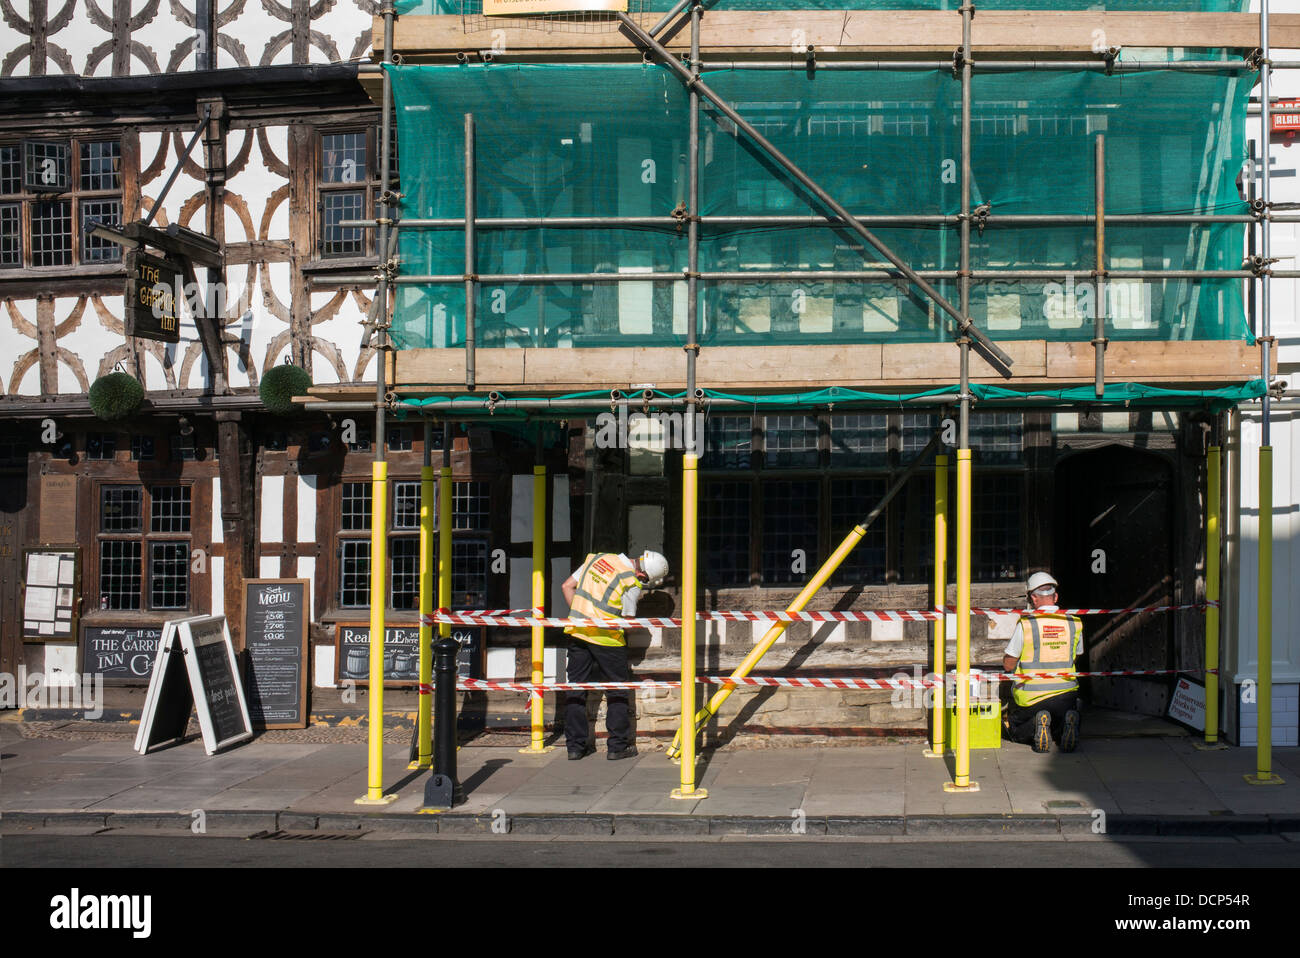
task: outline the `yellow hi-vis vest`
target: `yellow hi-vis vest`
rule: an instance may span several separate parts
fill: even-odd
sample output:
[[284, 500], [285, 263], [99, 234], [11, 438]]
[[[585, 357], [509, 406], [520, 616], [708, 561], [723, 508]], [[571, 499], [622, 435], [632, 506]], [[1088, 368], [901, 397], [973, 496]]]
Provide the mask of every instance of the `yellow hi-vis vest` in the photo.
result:
[[[574, 617], [598, 620], [605, 617], [622, 617], [622, 598], [627, 589], [639, 585], [633, 564], [618, 554], [588, 554], [577, 578], [577, 586], [569, 614]], [[622, 646], [626, 644], [622, 628], [603, 628], [568, 626], [563, 631], [587, 642], [607, 646]]]
[[[1024, 642], [1015, 673], [1068, 673], [1074, 671], [1074, 664], [1080, 648], [1083, 625], [1078, 617], [1051, 613], [1033, 613], [1022, 616], [1019, 621]], [[1019, 680], [1012, 693], [1015, 704], [1022, 707], [1031, 706], [1042, 700], [1078, 688], [1076, 679], [1045, 677]]]

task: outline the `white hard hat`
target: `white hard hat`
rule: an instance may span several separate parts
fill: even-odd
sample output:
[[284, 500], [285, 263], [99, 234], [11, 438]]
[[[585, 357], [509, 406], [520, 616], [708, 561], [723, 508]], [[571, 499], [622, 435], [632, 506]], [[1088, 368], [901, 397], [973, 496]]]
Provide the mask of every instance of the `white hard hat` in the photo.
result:
[[661, 554], [657, 552], [646, 550], [638, 558], [641, 567], [648, 578], [647, 587], [654, 588], [661, 586], [669, 571], [669, 565], [667, 559]]
[[1054, 588], [1059, 585], [1049, 572], [1036, 572], [1030, 576], [1027, 582], [1027, 592], [1031, 594], [1045, 586], [1050, 586]]

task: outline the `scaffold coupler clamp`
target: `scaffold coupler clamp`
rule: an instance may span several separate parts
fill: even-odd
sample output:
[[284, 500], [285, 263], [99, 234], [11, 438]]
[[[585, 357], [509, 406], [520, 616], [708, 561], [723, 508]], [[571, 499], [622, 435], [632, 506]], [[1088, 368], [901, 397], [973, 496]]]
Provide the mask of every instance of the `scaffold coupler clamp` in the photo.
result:
[[1271, 204], [1267, 203], [1261, 198], [1256, 198], [1250, 202], [1250, 211], [1257, 221], [1268, 218], [1271, 212]]
[[392, 391], [386, 391], [384, 399], [384, 403], [388, 410], [395, 413], [401, 411], [404, 415], [405, 410], [399, 410], [399, 400], [396, 392]]
[[1262, 48], [1255, 48], [1245, 56], [1245, 61], [1248, 66], [1255, 70], [1259, 70], [1266, 61], [1263, 52]]
[[1111, 46], [1101, 53], [1105, 63], [1105, 74], [1108, 76], [1113, 75], [1114, 66], [1118, 59], [1121, 52], [1121, 47], [1117, 46]]
[[689, 209], [683, 200], [676, 205], [669, 215], [674, 219], [677, 232], [680, 233], [684, 225], [689, 223], [691, 219], [691, 215]]
[[1254, 255], [1246, 258], [1244, 265], [1252, 271], [1257, 278], [1267, 277], [1271, 275], [1271, 265], [1280, 261], [1279, 257], [1265, 257], [1258, 255]]
[[954, 79], [960, 78], [961, 70], [964, 65], [967, 61], [967, 56], [964, 46], [959, 46], [954, 49], [953, 58], [952, 71]]
[[[1275, 379], [1267, 385], [1267, 390], [1275, 400], [1280, 400], [1284, 398], [1288, 387], [1288, 381], [1279, 379]], [[1271, 342], [1275, 339], [1271, 336], [1266, 338]]]
[[987, 202], [981, 204], [974, 209], [971, 214], [971, 219], [972, 225], [976, 228], [979, 235], [981, 236], [987, 223], [987, 220], [991, 212], [991, 205]]

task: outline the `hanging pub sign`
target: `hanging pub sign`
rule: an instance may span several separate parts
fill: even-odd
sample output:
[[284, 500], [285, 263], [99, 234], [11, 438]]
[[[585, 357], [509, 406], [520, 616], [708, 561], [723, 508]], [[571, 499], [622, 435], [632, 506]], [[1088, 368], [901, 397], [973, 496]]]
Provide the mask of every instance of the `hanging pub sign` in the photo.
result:
[[125, 335], [170, 343], [179, 343], [178, 290], [184, 288], [180, 279], [181, 267], [170, 261], [135, 248], [125, 250], [125, 263], [128, 275], [125, 297]]

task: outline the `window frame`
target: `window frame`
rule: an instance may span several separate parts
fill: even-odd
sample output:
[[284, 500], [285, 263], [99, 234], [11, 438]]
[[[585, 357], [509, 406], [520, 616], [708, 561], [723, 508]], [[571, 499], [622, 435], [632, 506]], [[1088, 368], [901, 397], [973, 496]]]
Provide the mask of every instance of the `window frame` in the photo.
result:
[[[194, 575], [191, 559], [199, 509], [197, 484], [194, 480], [177, 478], [151, 479], [135, 482], [106, 478], [94, 483], [94, 579], [99, 598], [97, 611], [105, 613], [168, 613], [193, 610], [196, 601]], [[139, 544], [139, 588], [136, 606], [121, 607], [108, 604], [107, 598], [110, 593], [104, 591], [104, 544], [118, 542]], [[184, 603], [179, 605], [155, 604], [155, 575], [153, 557], [157, 545], [183, 545], [183, 555], [180, 565], [184, 572]], [[139, 527], [134, 530], [105, 530], [104, 506], [106, 493], [113, 489], [131, 489], [139, 491]], [[154, 531], [154, 508], [156, 489], [179, 488], [187, 493], [188, 504], [184, 519], [189, 529]]]
[[[0, 149], [14, 149], [17, 154], [17, 191], [0, 192], [0, 207], [18, 206], [18, 256], [16, 264], [0, 262], [0, 275], [38, 271], [42, 274], [70, 270], [123, 270], [122, 248], [114, 244], [95, 245], [88, 241], [83, 224], [89, 204], [116, 201], [118, 208], [117, 223], [121, 223], [126, 216], [127, 161], [132, 154], [122, 133], [88, 131], [64, 136], [0, 140]], [[56, 141], [69, 144], [69, 188], [61, 191], [39, 192], [27, 189], [23, 181], [24, 142], [31, 141]], [[68, 203], [70, 237], [67, 249], [68, 262], [36, 264], [32, 229], [38, 208], [42, 203]], [[93, 160], [83, 159], [83, 150], [94, 144], [116, 144], [116, 188], [100, 189], [82, 187], [83, 176], [91, 175], [88, 166]], [[87, 258], [95, 249], [107, 249], [111, 255], [101, 258]]]
[[[312, 264], [321, 267], [373, 261], [377, 255], [377, 230], [359, 228], [361, 250], [336, 253], [326, 253], [327, 226], [325, 212], [325, 197], [331, 194], [362, 192], [362, 205], [358, 219], [373, 219], [377, 216], [378, 200], [381, 189], [380, 149], [379, 144], [381, 131], [378, 123], [351, 123], [316, 128], [313, 147], [314, 210], [314, 225], [312, 241]], [[362, 134], [365, 138], [363, 153], [366, 165], [365, 176], [352, 182], [325, 180], [325, 141], [328, 136]], [[394, 125], [392, 133], [392, 149], [390, 155], [390, 190], [398, 191], [396, 156], [396, 129]]]

